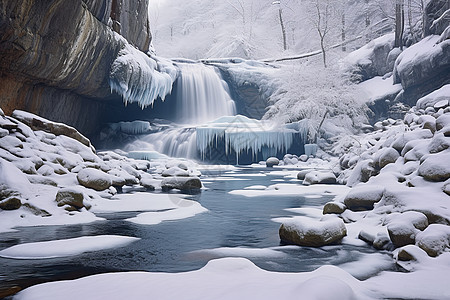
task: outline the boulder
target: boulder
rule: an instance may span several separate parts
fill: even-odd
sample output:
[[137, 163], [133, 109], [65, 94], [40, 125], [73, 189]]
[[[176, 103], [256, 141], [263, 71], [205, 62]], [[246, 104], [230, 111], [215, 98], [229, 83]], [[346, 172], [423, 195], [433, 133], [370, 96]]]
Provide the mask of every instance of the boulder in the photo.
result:
[[294, 244], [302, 246], [315, 247], [320, 247], [339, 241], [347, 234], [345, 225], [342, 219], [334, 217], [319, 221], [304, 217], [299, 217], [282, 224], [279, 230], [279, 235], [282, 242], [288, 244]]
[[82, 170], [77, 174], [77, 179], [80, 185], [83, 185], [84, 187], [91, 188], [98, 191], [101, 191], [109, 188], [112, 184], [111, 176], [99, 170], [91, 168], [86, 168]]
[[351, 189], [347, 195], [344, 200], [344, 204], [345, 204], [347, 208], [353, 211], [370, 210], [374, 208], [374, 204], [378, 202], [382, 199], [385, 189], [384, 187], [376, 185], [360, 185]]
[[336, 182], [336, 176], [331, 172], [311, 171], [306, 174], [304, 179], [303, 182], [304, 185], [319, 184], [335, 184]]
[[307, 169], [305, 170], [301, 170], [297, 175], [297, 179], [300, 180], [304, 180], [306, 175], [307, 174], [312, 171], [314, 170], [310, 169]]
[[0, 201], [0, 209], [3, 210], [14, 210], [18, 209], [22, 206], [22, 202], [21, 199], [15, 196], [11, 196], [13, 197], [10, 197]]
[[299, 157], [299, 161], [305, 162], [309, 159], [308, 155], [304, 154]]
[[173, 177], [171, 176], [180, 177], [189, 177], [189, 172], [180, 168], [176, 166], [172, 167], [163, 171], [162, 174], [163, 177]]
[[445, 127], [450, 125], [450, 114], [444, 114], [440, 116], [436, 119], [436, 130], [438, 130], [438, 131], [444, 128]]
[[449, 148], [450, 148], [450, 137], [446, 137], [443, 133], [436, 133], [428, 146], [428, 151], [431, 153], [437, 153]]
[[421, 164], [418, 170], [418, 174], [423, 177], [427, 180], [436, 182], [445, 181], [450, 178], [450, 164], [445, 162], [450, 162], [450, 150], [445, 150], [447, 151], [442, 151], [438, 153], [429, 155]]
[[68, 205], [75, 208], [76, 209], [80, 209], [84, 207], [84, 202], [83, 204], [84, 197], [84, 193], [76, 189], [70, 188], [62, 188], [57, 192], [55, 201], [56, 201], [58, 206], [60, 207], [66, 205]]
[[202, 185], [201, 180], [197, 177], [168, 177], [170, 178], [165, 178], [161, 183], [161, 188], [164, 190], [176, 189], [183, 190], [192, 190], [201, 189]]
[[146, 173], [144, 173], [141, 178], [140, 181], [141, 186], [142, 186], [148, 190], [155, 190], [155, 186], [157, 185], [157, 180], [153, 179], [153, 178], [150, 174]]
[[278, 158], [274, 157], [271, 157], [266, 160], [266, 166], [268, 167], [272, 167], [278, 165], [279, 165], [280, 162]]
[[382, 150], [382, 151], [380, 154], [378, 163], [380, 168], [381, 169], [385, 167], [387, 165], [391, 163], [395, 163], [395, 162], [399, 157], [400, 156], [397, 150], [394, 149], [389, 147]]
[[449, 249], [450, 233], [450, 226], [439, 224], [430, 224], [424, 231], [420, 233], [416, 236], [416, 245], [425, 251], [430, 256], [435, 257], [445, 251]]
[[346, 207], [343, 203], [339, 202], [330, 202], [326, 203], [323, 209], [323, 214], [339, 214], [343, 213], [346, 209]]

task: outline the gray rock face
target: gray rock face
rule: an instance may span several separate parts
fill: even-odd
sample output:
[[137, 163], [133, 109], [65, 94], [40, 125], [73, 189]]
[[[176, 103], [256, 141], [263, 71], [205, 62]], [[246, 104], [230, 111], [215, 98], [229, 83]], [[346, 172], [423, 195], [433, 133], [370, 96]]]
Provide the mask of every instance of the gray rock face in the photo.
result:
[[346, 209], [346, 207], [343, 203], [337, 202], [330, 202], [326, 203], [323, 209], [323, 214], [339, 214], [343, 213]]
[[432, 0], [428, 2], [425, 8], [425, 23], [424, 28], [426, 36], [433, 34], [440, 35], [450, 24], [450, 16], [442, 18], [437, 22], [433, 26], [433, 22], [443, 15], [449, 8], [448, 1], [442, 0]]
[[[71, 2], [54, 0], [42, 1], [27, 1], [5, 0], [0, 6], [0, 71], [2, 75], [2, 83], [0, 87], [0, 105], [6, 114], [11, 114], [13, 110], [18, 109], [29, 111], [49, 119], [74, 126], [85, 134], [94, 134], [98, 130], [100, 114], [106, 110], [107, 104], [92, 100], [118, 98], [110, 93], [109, 76], [111, 64], [124, 44], [120, 39], [116, 39], [113, 30], [106, 25], [110, 17], [121, 22], [120, 33], [141, 50], [147, 51], [151, 37], [148, 26], [147, 7], [149, 1], [141, 0], [79, 0]], [[115, 13], [112, 17], [113, 6]]]

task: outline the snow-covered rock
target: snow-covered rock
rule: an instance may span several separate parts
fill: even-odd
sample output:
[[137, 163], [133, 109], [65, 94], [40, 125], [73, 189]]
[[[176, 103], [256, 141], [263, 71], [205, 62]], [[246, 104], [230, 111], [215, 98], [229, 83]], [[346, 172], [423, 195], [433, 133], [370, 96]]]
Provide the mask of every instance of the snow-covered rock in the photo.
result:
[[84, 200], [84, 193], [81, 191], [77, 189], [73, 188], [61, 188], [63, 189], [59, 189], [56, 195], [56, 201], [58, 206], [66, 206], [67, 204], [66, 210], [77, 210], [82, 208], [85, 207]]
[[423, 177], [427, 180], [432, 181], [445, 181], [450, 178], [450, 164], [444, 162], [450, 162], [450, 150], [446, 150], [435, 154], [430, 154], [423, 162], [420, 166], [418, 170], [418, 174]]
[[390, 221], [387, 227], [390, 239], [395, 247], [401, 247], [410, 244], [414, 244], [416, 235], [421, 231], [425, 229], [428, 225], [428, 220], [426, 216], [422, 213], [413, 211], [410, 211], [399, 214], [395, 213], [389, 216]]
[[417, 235], [416, 240], [416, 245], [425, 251], [428, 255], [433, 257], [437, 256], [443, 252], [450, 250], [449, 244], [450, 240], [450, 226], [439, 224], [431, 224], [422, 232]]
[[[351, 53], [344, 59], [344, 63], [348, 72], [352, 73], [353, 76], [361, 82], [376, 76], [383, 76], [392, 69], [388, 64], [388, 56], [393, 48], [394, 44], [394, 34], [388, 34], [386, 35], [371, 41], [370, 43]], [[392, 62], [392, 56], [390, 61]]]
[[304, 179], [303, 181], [303, 185], [320, 184], [335, 184], [336, 182], [336, 177], [333, 172], [317, 171], [311, 171], [306, 174]]
[[180, 177], [189, 177], [189, 172], [180, 168], [176, 166], [172, 167], [163, 171], [162, 174], [163, 177], [173, 177], [171, 176]]
[[280, 162], [278, 158], [274, 157], [269, 157], [266, 161], [266, 165], [267, 167], [271, 167], [279, 165]]
[[343, 213], [346, 209], [347, 208], [344, 203], [338, 202], [329, 202], [325, 204], [323, 208], [323, 214], [339, 214]]
[[319, 247], [336, 242], [342, 239], [347, 233], [344, 222], [340, 219], [335, 217], [322, 220], [316, 220], [305, 217], [297, 217], [290, 221], [284, 222], [279, 229], [279, 233], [281, 240], [285, 243], [303, 246]]
[[77, 179], [80, 184], [88, 188], [91, 188], [95, 190], [100, 191], [107, 189], [112, 185], [111, 177], [107, 174], [99, 170], [92, 168], [87, 168], [80, 171], [77, 175]]
[[201, 189], [202, 185], [201, 180], [197, 177], [169, 177], [164, 179], [161, 183], [161, 187], [164, 189], [173, 189], [186, 190], [190, 190]]
[[348, 209], [353, 211], [364, 210], [368, 210], [373, 209], [375, 203], [379, 202], [382, 199], [385, 189], [383, 186], [373, 185], [358, 185], [352, 189], [344, 199], [344, 203]]

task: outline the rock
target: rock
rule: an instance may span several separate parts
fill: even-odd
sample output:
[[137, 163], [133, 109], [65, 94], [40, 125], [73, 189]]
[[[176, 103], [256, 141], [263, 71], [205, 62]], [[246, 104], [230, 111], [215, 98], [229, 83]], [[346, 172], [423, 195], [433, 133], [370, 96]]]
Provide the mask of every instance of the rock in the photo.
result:
[[197, 177], [168, 177], [170, 178], [165, 178], [161, 183], [161, 188], [164, 190], [176, 189], [183, 190], [191, 190], [200, 189], [202, 188], [202, 184], [199, 178]]
[[2, 138], [8, 135], [9, 135], [9, 131], [5, 129], [1, 128], [0, 129], [0, 138]]
[[22, 205], [22, 200], [17, 197], [14, 196], [10, 197], [0, 201], [0, 209], [3, 210], [14, 210], [19, 209]]
[[323, 209], [323, 214], [339, 214], [343, 213], [346, 209], [346, 207], [343, 203], [339, 202], [330, 202], [326, 203]]
[[420, 233], [416, 236], [416, 245], [425, 251], [430, 256], [435, 257], [445, 251], [449, 249], [450, 233], [450, 226], [439, 224], [430, 224], [424, 231]]
[[314, 170], [310, 169], [304, 169], [306, 170], [301, 170], [297, 175], [297, 179], [300, 180], [304, 180], [306, 175], [307, 174], [312, 171]]
[[394, 34], [388, 34], [371, 41], [371, 42], [348, 55], [344, 60], [344, 64], [347, 65], [347, 72], [351, 73], [353, 78], [358, 82], [364, 81], [377, 76], [382, 76], [391, 70], [392, 70], [387, 62], [391, 63], [395, 53], [391, 53], [391, 59], [389, 62], [388, 59], [389, 55], [393, 49], [394, 43]]
[[189, 177], [189, 172], [180, 168], [175, 166], [176, 167], [172, 167], [163, 171], [162, 174], [163, 177], [173, 177], [171, 176], [180, 177]]
[[95, 190], [100, 191], [107, 189], [112, 185], [112, 181], [110, 175], [103, 172], [99, 170], [91, 168], [86, 168], [82, 170], [77, 174], [77, 179], [80, 184], [88, 188], [91, 188]]
[[139, 183], [138, 179], [134, 176], [124, 170], [120, 169], [115, 169], [108, 171], [108, 174], [111, 175], [112, 185], [116, 187], [121, 187], [124, 185], [134, 185]]
[[431, 181], [439, 182], [440, 181], [445, 181], [450, 178], [450, 164], [445, 162], [450, 162], [450, 150], [446, 150], [435, 154], [430, 154], [421, 164], [418, 170], [418, 174], [426, 179], [426, 180]]
[[414, 244], [415, 242], [415, 237], [418, 230], [413, 227], [411, 223], [403, 222], [396, 222], [392, 223], [387, 226], [389, 236], [392, 242], [395, 247], [401, 247], [410, 244]]
[[280, 162], [278, 158], [274, 157], [271, 157], [266, 160], [266, 165], [267, 167], [271, 167], [279, 165]]
[[2, 109], [0, 107], [0, 116], [2, 117], [6, 116], [5, 115]]
[[395, 255], [398, 262], [399, 261], [422, 261], [427, 259], [428, 257], [426, 252], [420, 248], [414, 245], [408, 245], [401, 248], [399, 248]]
[[436, 130], [439, 131], [445, 127], [450, 125], [450, 114], [444, 114], [440, 116], [436, 119]]
[[427, 115], [423, 115], [419, 118], [418, 123], [421, 124], [423, 129], [427, 129], [431, 131], [433, 134], [436, 130], [436, 120], [433, 116]]
[[374, 208], [374, 204], [380, 201], [383, 196], [385, 189], [384, 187], [376, 185], [360, 185], [351, 189], [347, 196], [345, 197], [344, 202], [347, 208], [353, 211], [370, 210]]
[[11, 116], [27, 125], [34, 131], [42, 130], [53, 134], [57, 136], [62, 135], [73, 138], [88, 147], [91, 147], [91, 144], [88, 138], [87, 138], [80, 133], [74, 128], [65, 124], [61, 123], [53, 122], [44, 118], [35, 115], [30, 113], [18, 110], [15, 110]]
[[319, 184], [335, 184], [336, 182], [336, 176], [331, 172], [311, 171], [306, 174], [304, 179], [303, 182], [304, 185]]
[[444, 193], [445, 193], [450, 196], [450, 182], [445, 184], [444, 183], [443, 189], [442, 187]]
[[450, 137], [446, 137], [443, 133], [436, 133], [428, 146], [428, 151], [431, 153], [437, 153], [449, 148], [450, 148]]
[[399, 158], [400, 154], [395, 149], [391, 148], [386, 148], [384, 149], [383, 149], [379, 157], [379, 161], [378, 162], [380, 169], [384, 168], [387, 165], [391, 163], [395, 163], [395, 161]]
[[30, 182], [30, 183], [37, 184], [48, 185], [57, 187], [55, 186], [57, 186], [57, 182], [56, 182], [52, 179], [44, 176], [38, 175], [30, 175], [32, 176], [27, 176], [27, 177]]
[[373, 247], [376, 249], [381, 250], [386, 249], [390, 249], [392, 244], [391, 245], [391, 241], [389, 237], [386, 233], [382, 232], [384, 233], [378, 233], [373, 242]]
[[299, 161], [305, 162], [310, 158], [305, 154], [304, 154], [299, 157]]
[[153, 178], [150, 174], [146, 173], [141, 177], [140, 182], [141, 186], [142, 186], [148, 190], [155, 190], [155, 186], [157, 185], [157, 180], [153, 179]]
[[29, 211], [35, 215], [37, 216], [44, 217], [49, 217], [53, 215], [49, 213], [49, 212], [43, 209], [41, 209], [29, 203], [25, 203], [21, 206], [25, 209]]
[[279, 231], [280, 238], [283, 243], [290, 244], [295, 244], [300, 246], [315, 247], [320, 247], [339, 241], [347, 234], [344, 222], [338, 218], [331, 218], [321, 221], [314, 220], [306, 217], [299, 217], [291, 221], [283, 223], [280, 228]]
[[58, 206], [60, 207], [66, 205], [72, 206], [73, 207], [77, 209], [80, 209], [84, 207], [84, 203], [83, 202], [84, 198], [84, 194], [80, 191], [72, 188], [62, 188], [57, 192], [55, 201], [56, 201]]

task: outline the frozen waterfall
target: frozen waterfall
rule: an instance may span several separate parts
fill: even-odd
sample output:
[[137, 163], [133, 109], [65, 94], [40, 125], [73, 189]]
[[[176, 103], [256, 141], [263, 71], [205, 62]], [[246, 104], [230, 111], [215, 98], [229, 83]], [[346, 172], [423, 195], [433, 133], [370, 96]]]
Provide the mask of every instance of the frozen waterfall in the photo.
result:
[[236, 114], [236, 109], [234, 101], [230, 97], [227, 83], [223, 80], [215, 67], [206, 65], [199, 63], [178, 63], [177, 66], [180, 70], [176, 85], [177, 105], [177, 122], [184, 124], [190, 124], [194, 125], [203, 124], [223, 116], [232, 116]]

